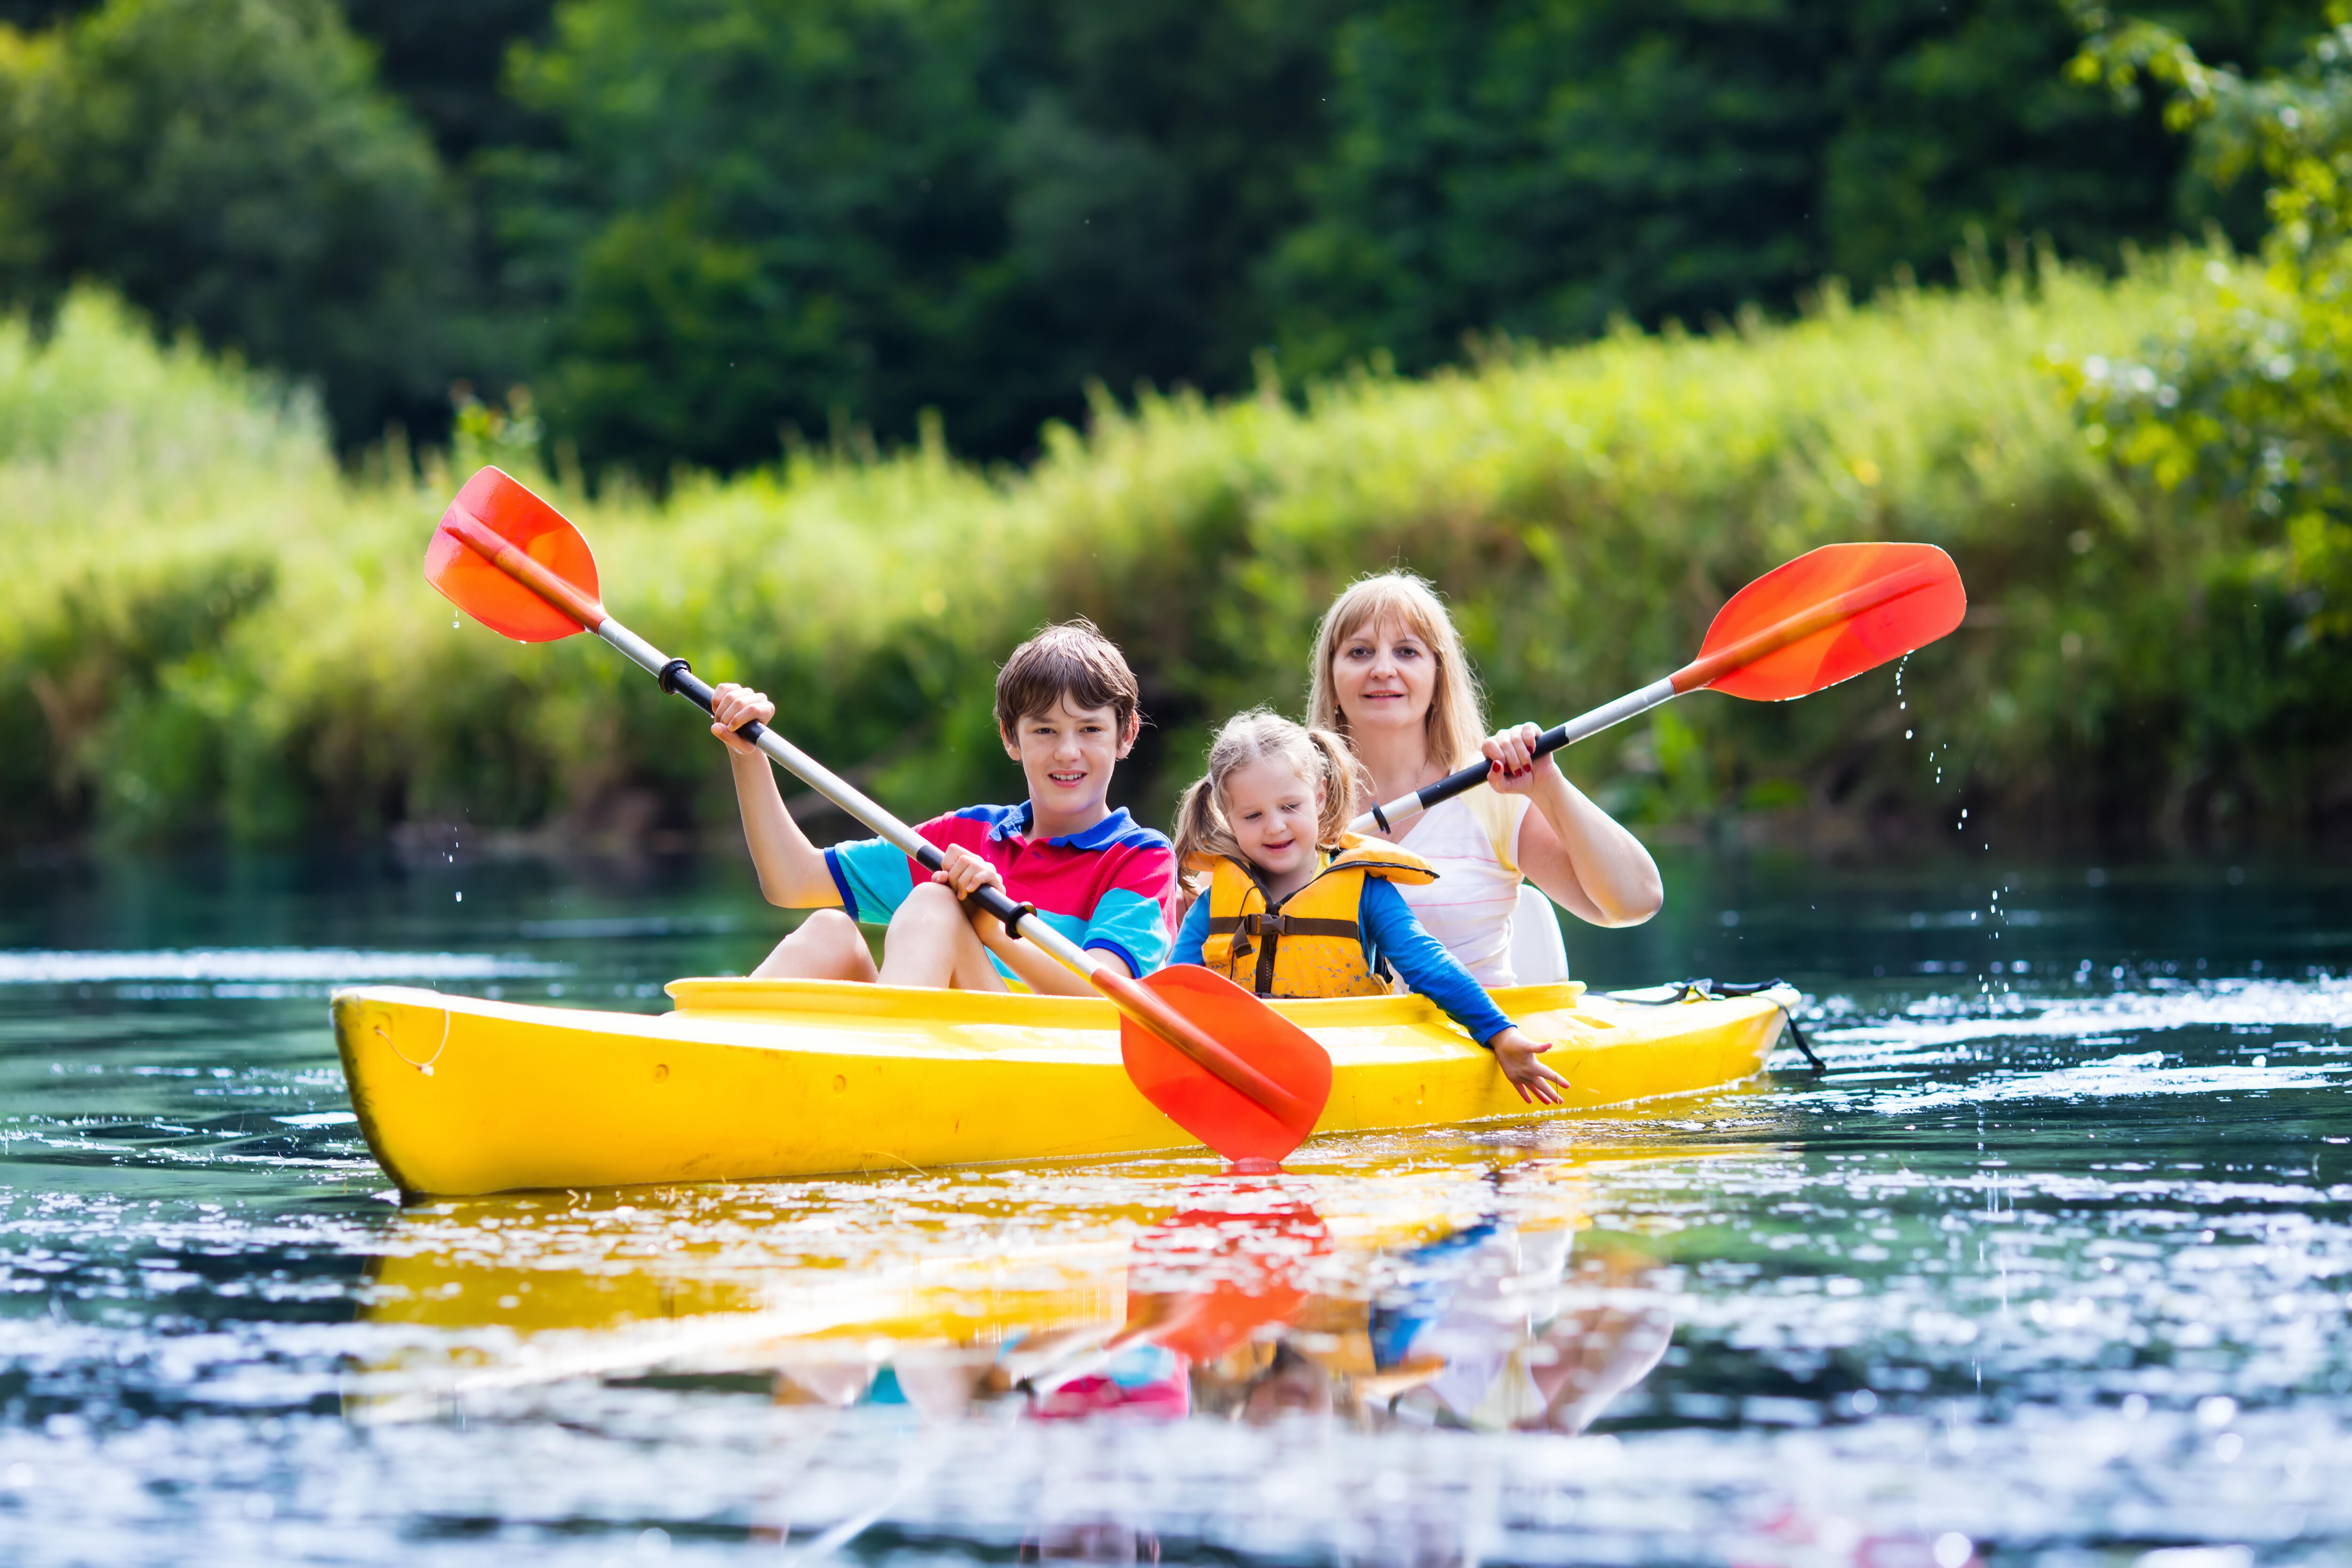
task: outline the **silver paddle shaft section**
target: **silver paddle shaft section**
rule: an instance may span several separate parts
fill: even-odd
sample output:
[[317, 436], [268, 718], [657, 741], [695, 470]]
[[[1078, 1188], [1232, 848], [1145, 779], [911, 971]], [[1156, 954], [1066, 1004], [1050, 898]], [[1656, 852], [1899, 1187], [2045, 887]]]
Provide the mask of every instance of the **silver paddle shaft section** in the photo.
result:
[[[1486, 783], [1490, 768], [1484, 762], [1466, 767], [1423, 789], [1375, 807], [1349, 823], [1350, 832], [1399, 834], [1424, 810]], [[1665, 702], [1677, 695], [1672, 678], [1666, 678], [1585, 713], [1539, 735], [1533, 747], [1539, 756], [1573, 743]]]
[[[917, 861], [937, 870], [942, 861], [940, 850], [862, 792], [786, 740], [772, 727], [754, 722], [737, 731], [758, 746], [761, 751], [836, 806]], [[1013, 903], [1000, 889], [985, 888], [975, 900], [1005, 923], [1008, 931], [1032, 942], [1082, 977], [1092, 977], [1104, 960], [1076, 944], [1026, 907]], [[665, 684], [709, 710], [709, 689], [684, 666], [609, 617], [594, 627], [597, 636]]]

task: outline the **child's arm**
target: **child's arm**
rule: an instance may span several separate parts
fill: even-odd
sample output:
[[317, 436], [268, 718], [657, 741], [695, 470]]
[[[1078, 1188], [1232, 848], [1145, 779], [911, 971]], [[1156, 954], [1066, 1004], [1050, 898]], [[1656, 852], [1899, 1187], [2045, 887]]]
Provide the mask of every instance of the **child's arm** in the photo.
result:
[[1171, 964], [1186, 963], [1199, 965], [1203, 962], [1205, 942], [1210, 925], [1210, 900], [1205, 892], [1195, 899], [1182, 923], [1168, 960]]
[[[1095, 995], [1095, 988], [1034, 943], [1008, 934], [999, 920], [984, 911], [966, 906], [975, 932], [982, 943], [1037, 994], [1081, 996]], [[943, 850], [943, 867], [931, 879], [946, 884], [961, 900], [969, 898], [983, 885], [1004, 889], [1002, 875], [992, 864], [957, 845]], [[1115, 955], [1105, 953], [1104, 960], [1126, 973], [1127, 969]]]
[[1568, 1082], [1536, 1058], [1550, 1047], [1527, 1038], [1496, 1005], [1491, 997], [1454, 955], [1427, 932], [1399, 892], [1386, 881], [1368, 878], [1360, 905], [1360, 921], [1376, 948], [1418, 993], [1430, 997], [1474, 1038], [1493, 1051], [1506, 1076], [1525, 1101], [1559, 1104]]
[[772, 722], [775, 708], [764, 694], [730, 683], [723, 683], [713, 689], [712, 731], [727, 746], [747, 839], [763, 895], [774, 906], [800, 909], [840, 906], [842, 898], [822, 851], [814, 847], [784, 807], [769, 758], [733, 731], [749, 721]]

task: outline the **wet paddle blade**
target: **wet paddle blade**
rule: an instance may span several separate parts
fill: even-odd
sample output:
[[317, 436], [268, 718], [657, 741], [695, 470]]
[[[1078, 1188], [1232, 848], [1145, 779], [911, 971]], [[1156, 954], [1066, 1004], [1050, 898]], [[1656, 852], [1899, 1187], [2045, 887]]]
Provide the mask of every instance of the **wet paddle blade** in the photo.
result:
[[1236, 1089], [1132, 1017], [1121, 1016], [1122, 1057], [1131, 1079], [1151, 1102], [1182, 1128], [1229, 1161], [1281, 1161], [1309, 1135], [1329, 1095], [1332, 1065], [1319, 1043], [1248, 991], [1199, 965], [1163, 967], [1140, 982], [1251, 1068], [1288, 1092], [1289, 1107], [1270, 1109]]
[[552, 641], [593, 628], [494, 563], [483, 552], [481, 530], [515, 547], [568, 585], [582, 602], [593, 605], [600, 597], [596, 566], [587, 541], [555, 509], [498, 468], [485, 466], [469, 479], [448, 508], [429, 545], [424, 570], [428, 582], [464, 611], [499, 634], [525, 643]]
[[1956, 565], [1943, 550], [1922, 542], [1835, 543], [1816, 549], [1755, 580], [1726, 604], [1710, 626], [1699, 657], [1674, 681], [1678, 691], [1705, 687], [1751, 700], [1783, 700], [1816, 692], [1935, 641], [1958, 626], [1966, 611], [1966, 595]]

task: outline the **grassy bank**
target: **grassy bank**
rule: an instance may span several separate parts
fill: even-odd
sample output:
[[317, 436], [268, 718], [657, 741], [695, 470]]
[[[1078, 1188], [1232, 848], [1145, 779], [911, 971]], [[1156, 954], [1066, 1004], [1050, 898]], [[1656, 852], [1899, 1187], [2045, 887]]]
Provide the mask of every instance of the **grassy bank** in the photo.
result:
[[[2205, 257], [2179, 256], [2112, 282], [2049, 268], [1950, 294], [1897, 291], [1858, 308], [1832, 294], [1799, 322], [1491, 357], [1475, 371], [1411, 382], [1369, 374], [1296, 397], [1102, 406], [1088, 432], [1055, 431], [1033, 469], [985, 474], [922, 449], [886, 458], [811, 453], [726, 484], [684, 475], [666, 500], [544, 480], [595, 542], [614, 610], [709, 674], [763, 683], [794, 736], [909, 812], [1018, 789], [988, 729], [993, 659], [1042, 616], [1089, 613], [1129, 648], [1158, 727], [1130, 778], [1136, 804], [1155, 815], [1196, 762], [1206, 726], [1248, 701], [1297, 707], [1312, 619], [1335, 586], [1396, 561], [1436, 578], [1459, 612], [1500, 717], [1555, 720], [1680, 663], [1726, 595], [1778, 560], [1830, 539], [1917, 537], [1951, 549], [1972, 587], [1970, 626], [1907, 665], [1804, 703], [1766, 709], [1704, 695], [1581, 749], [1572, 770], [1621, 808], [1654, 823], [1759, 815], [1847, 832], [1947, 832], [1960, 804], [2043, 826], [2112, 835], [2321, 828], [2345, 767], [2341, 656], [2294, 644], [2254, 515], [2183, 509], [2116, 469], [2076, 424], [2056, 366], [2128, 350], [2172, 318]], [[584, 644], [525, 650], [462, 626], [416, 574], [431, 522], [472, 462], [529, 460], [482, 420], [451, 462], [392, 452], [355, 477], [332, 467], [315, 408], [187, 351], [158, 351], [107, 300], [78, 298], [46, 345], [0, 323], [0, 799], [8, 835], [290, 840], [436, 820], [627, 836], [727, 822], [724, 769], [689, 712]]]

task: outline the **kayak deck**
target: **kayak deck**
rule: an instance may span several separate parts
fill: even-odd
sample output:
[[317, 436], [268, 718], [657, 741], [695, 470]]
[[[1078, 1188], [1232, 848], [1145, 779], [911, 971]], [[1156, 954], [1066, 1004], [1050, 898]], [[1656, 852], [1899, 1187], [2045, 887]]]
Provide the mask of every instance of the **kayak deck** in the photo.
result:
[[[1101, 999], [921, 990], [835, 982], [686, 979], [667, 986], [677, 1009], [656, 1017], [486, 1001], [404, 987], [360, 987], [337, 994], [331, 1012], [352, 1104], [373, 1152], [405, 1193], [444, 1194], [793, 1176], [1031, 1160], [1117, 1156], [1195, 1145], [1133, 1088], [1120, 1062], [1117, 1012]], [[1573, 984], [1496, 990], [1496, 1001], [1529, 1036], [1553, 1044], [1545, 1060], [1570, 1083], [1563, 1108], [1524, 1104], [1490, 1056], [1418, 995], [1274, 1003], [1331, 1052], [1334, 1085], [1318, 1135], [1553, 1115], [1726, 1086], [1759, 1072], [1783, 1024], [1768, 995], [1644, 1006], [1590, 996]]]

